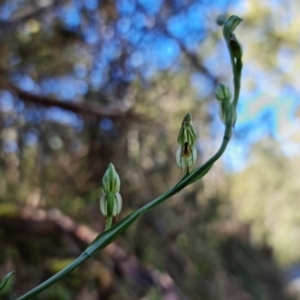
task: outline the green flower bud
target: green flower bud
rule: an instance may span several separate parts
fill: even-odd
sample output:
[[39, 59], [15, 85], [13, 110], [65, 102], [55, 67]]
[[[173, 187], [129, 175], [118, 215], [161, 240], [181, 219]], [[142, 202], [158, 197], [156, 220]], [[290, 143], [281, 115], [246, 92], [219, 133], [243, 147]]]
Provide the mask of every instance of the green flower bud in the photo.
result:
[[120, 180], [119, 176], [116, 171], [112, 163], [110, 163], [103, 177], [102, 182], [102, 188], [105, 193], [111, 193], [115, 194], [115, 193], [119, 192], [120, 188]]
[[234, 125], [236, 120], [236, 110], [230, 101], [232, 96], [229, 88], [223, 84], [219, 84], [216, 89], [215, 91], [215, 95], [216, 99], [220, 102], [219, 114], [220, 118], [225, 125], [228, 124]]
[[111, 194], [106, 194], [104, 191], [100, 199], [100, 209], [102, 213], [105, 217], [106, 218], [111, 214], [117, 219], [119, 214], [120, 214], [122, 207], [122, 198], [119, 192], [114, 194], [110, 193]]
[[102, 182], [102, 195], [100, 199], [100, 209], [102, 213], [106, 218], [114, 216], [117, 219], [122, 207], [122, 199], [119, 193], [120, 187], [120, 179], [112, 163], [110, 163], [103, 177]]
[[197, 152], [195, 147], [196, 141], [196, 134], [192, 124], [192, 120], [190, 114], [187, 114], [184, 118], [182, 122], [182, 125], [180, 129], [177, 141], [180, 146], [176, 154], [176, 161], [178, 165], [180, 168], [188, 173], [189, 173], [190, 168], [191, 169], [195, 162], [197, 157]]
[[215, 91], [215, 96], [217, 100], [221, 102], [225, 102], [229, 103], [230, 100], [232, 96], [230, 89], [225, 85], [223, 84], [218, 84], [218, 85]]
[[219, 116], [222, 122], [226, 125], [226, 107], [225, 109], [224, 105], [221, 104], [219, 108]]
[[226, 117], [226, 124], [231, 125], [229, 126], [234, 126], [236, 122], [237, 118], [237, 113], [236, 109], [233, 104], [231, 104], [227, 111], [228, 111]]
[[191, 169], [195, 162], [197, 158], [197, 152], [195, 147], [194, 146], [192, 147], [187, 143], [183, 144], [185, 145], [179, 147], [176, 154], [176, 161], [179, 167], [184, 171], [190, 172], [188, 171]]
[[181, 146], [182, 146], [186, 143], [192, 147], [195, 145], [196, 141], [196, 135], [195, 131], [193, 127], [192, 120], [190, 114], [187, 114], [184, 118], [182, 122], [182, 126], [181, 126], [177, 140], [178, 144]]
[[235, 123], [237, 118], [237, 113], [235, 108], [233, 104], [226, 106], [221, 103], [219, 111], [219, 115], [223, 123], [226, 125], [234, 126]]

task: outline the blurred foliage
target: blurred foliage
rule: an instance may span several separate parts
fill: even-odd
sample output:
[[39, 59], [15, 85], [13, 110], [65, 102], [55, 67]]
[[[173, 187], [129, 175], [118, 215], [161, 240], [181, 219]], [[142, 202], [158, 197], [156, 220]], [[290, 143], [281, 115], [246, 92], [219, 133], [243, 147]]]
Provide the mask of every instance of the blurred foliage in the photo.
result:
[[[216, 18], [236, 8], [237, 1], [67, 1], [5, 1], [0, 1], [0, 214], [0, 276], [15, 269], [15, 281], [5, 292], [5, 299], [12, 299], [43, 281], [81, 252], [85, 244], [45, 224], [41, 234], [35, 231], [37, 224], [20, 221], [18, 212], [25, 208], [50, 210], [55, 209], [99, 231], [103, 230], [104, 222], [99, 210], [100, 182], [109, 162], [113, 161], [122, 181], [123, 210], [120, 218], [166, 190], [183, 175], [175, 162], [176, 140], [182, 117], [190, 111], [198, 138], [199, 164], [211, 155], [220, 143], [222, 125], [217, 120], [217, 104], [213, 97], [214, 89], [219, 82], [231, 84], [229, 60]], [[299, 259], [297, 196], [299, 192], [297, 177], [298, 157], [288, 158], [273, 138], [255, 144], [246, 169], [232, 176], [225, 174], [222, 162], [215, 165], [207, 177], [147, 214], [128, 230], [117, 243], [134, 255], [142, 265], [170, 275], [178, 289], [179, 299], [284, 299], [280, 275], [272, 256], [271, 246], [280, 262], [292, 262]], [[274, 92], [287, 83], [292, 93], [297, 92], [297, 67], [300, 61], [297, 55], [299, 23], [297, 13], [299, 4], [296, 0], [287, 2], [240, 1], [235, 12], [245, 20], [236, 32], [244, 48], [245, 66], [242, 94], [254, 92], [263, 85]], [[162, 299], [165, 291], [141, 275], [135, 282], [124, 276], [109, 255], [101, 253], [36, 299]], [[97, 115], [59, 108], [60, 102], [91, 108]], [[266, 93], [261, 93], [260, 105], [270, 101]], [[12, 85], [29, 93], [28, 97], [22, 97]], [[48, 98], [55, 100], [52, 104], [44, 106]], [[241, 137], [237, 120], [236, 136]], [[252, 130], [243, 130], [248, 136]], [[29, 96], [38, 95], [39, 99]]]
[[298, 226], [300, 220], [300, 216], [298, 208], [299, 182], [298, 174], [299, 156], [294, 156], [293, 159], [285, 157], [280, 149], [280, 145], [274, 139], [270, 138], [261, 141], [255, 145], [250, 157], [250, 164], [248, 168], [232, 177], [232, 186], [231, 193], [235, 208], [242, 220], [251, 223], [253, 238], [254, 242], [258, 244], [266, 243], [273, 246], [276, 255], [280, 262], [285, 264], [298, 261], [300, 257], [298, 241], [300, 232]]

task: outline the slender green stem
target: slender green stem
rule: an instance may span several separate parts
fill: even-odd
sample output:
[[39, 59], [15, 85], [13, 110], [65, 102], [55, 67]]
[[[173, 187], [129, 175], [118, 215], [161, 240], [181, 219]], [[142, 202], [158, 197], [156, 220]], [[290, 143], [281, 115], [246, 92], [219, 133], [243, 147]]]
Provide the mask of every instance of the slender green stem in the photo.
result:
[[[25, 300], [30, 299], [44, 290], [63, 277], [71, 272], [97, 251], [104, 248], [112, 242], [143, 214], [180, 191], [185, 187], [203, 177], [217, 160], [221, 157], [225, 150], [231, 137], [232, 131], [232, 126], [231, 125], [226, 125], [222, 143], [219, 149], [212, 158], [208, 160], [205, 164], [186, 175], [171, 189], [129, 215], [121, 221], [112, 227], [111, 228], [112, 220], [112, 213], [110, 219], [107, 220], [105, 231], [98, 236], [86, 249], [82, 254], [69, 265], [38, 286], [17, 299], [18, 300]], [[226, 41], [230, 56], [234, 78], [234, 95], [233, 102], [236, 108], [237, 105], [240, 91], [241, 67], [237, 70], [236, 62], [233, 56], [227, 40]]]
[[108, 216], [106, 222], [105, 231], [111, 228], [113, 216]]
[[161, 195], [144, 206], [115, 225], [111, 229], [106, 228], [104, 233], [100, 234], [83, 253], [68, 266], [35, 288], [17, 299], [18, 300], [26, 300], [31, 298], [39, 293], [63, 277], [71, 272], [80, 265], [98, 250], [103, 248], [109, 244], [127, 228], [140, 216], [180, 191], [185, 187], [190, 184], [204, 171], [209, 167], [222, 155], [226, 148], [231, 136], [231, 127], [226, 125], [223, 141], [219, 149], [216, 154], [203, 165], [197, 169], [178, 184], [165, 193]]
[[[241, 22], [241, 19], [236, 16], [231, 16], [225, 23], [223, 27], [223, 35], [228, 49], [234, 77], [233, 79], [234, 87], [234, 92], [233, 103], [236, 109], [238, 101], [240, 90], [240, 83], [242, 66], [242, 62], [241, 58], [234, 58], [233, 52], [230, 46], [230, 39], [236, 26]], [[240, 63], [240, 67], [238, 69], [237, 67], [238, 63]], [[230, 27], [227, 27], [227, 22], [229, 22], [228, 25]]]
[[117, 224], [110, 228], [109, 221], [107, 221], [105, 232], [96, 238], [84, 252], [68, 266], [38, 286], [16, 300], [26, 300], [31, 298], [39, 293], [75, 269], [98, 250], [103, 248], [109, 244], [123, 232], [127, 228], [140, 216], [180, 191], [185, 187], [195, 181], [198, 176], [212, 166], [216, 160], [218, 160], [224, 152], [231, 137], [232, 127], [227, 125], [225, 129], [223, 140], [219, 149], [211, 159], [191, 173], [176, 185], [165, 193], [161, 195], [132, 214], [127, 217]]
[[232, 69], [234, 77], [233, 79], [234, 83], [234, 93], [233, 102], [236, 108], [237, 105], [237, 103], [239, 96], [240, 86], [240, 82], [237, 70], [236, 71], [235, 61], [230, 49], [228, 45], [228, 47], [230, 56], [231, 66], [232, 64]]
[[226, 126], [223, 141], [219, 149], [213, 157], [200, 167], [198, 168], [192, 173], [168, 191], [162, 195], [155, 199], [150, 202], [141, 208], [142, 214], [146, 213], [148, 211], [156, 206], [165, 200], [169, 198], [180, 191], [185, 187], [193, 182], [195, 178], [196, 178], [204, 171], [209, 167], [213, 165], [214, 162], [220, 158], [220, 157], [224, 152], [230, 139], [231, 133], [231, 126]]
[[236, 62], [230, 47], [229, 43], [227, 41], [227, 47], [229, 52], [232, 69], [233, 72], [234, 92], [233, 102], [235, 107], [237, 107], [238, 99], [239, 99], [240, 89], [241, 71], [238, 71], [236, 67]]

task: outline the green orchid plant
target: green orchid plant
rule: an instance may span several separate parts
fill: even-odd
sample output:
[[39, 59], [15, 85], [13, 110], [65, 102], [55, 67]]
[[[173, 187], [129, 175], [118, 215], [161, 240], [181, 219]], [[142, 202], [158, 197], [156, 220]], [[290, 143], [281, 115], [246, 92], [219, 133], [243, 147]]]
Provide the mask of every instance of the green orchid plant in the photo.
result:
[[120, 188], [120, 179], [112, 163], [110, 163], [106, 172], [103, 177], [102, 184], [102, 188], [103, 192], [100, 201], [100, 210], [107, 220], [105, 230], [111, 228], [113, 216], [117, 221], [117, 219], [122, 207], [122, 200], [121, 196], [119, 192]]
[[176, 154], [176, 161], [179, 167], [188, 175], [197, 158], [197, 153], [195, 145], [196, 143], [196, 134], [192, 124], [192, 120], [190, 114], [187, 114], [184, 118], [179, 133], [177, 141], [180, 146]]
[[[103, 177], [102, 186], [103, 193], [100, 202], [100, 209], [106, 220], [106, 224], [105, 231], [97, 236], [93, 242], [87, 247], [83, 253], [70, 264], [47, 280], [20, 297], [16, 300], [26, 300], [32, 298], [71, 272], [89, 258], [96, 252], [104, 248], [111, 243], [136, 221], [139, 217], [180, 191], [187, 186], [200, 179], [207, 173], [224, 152], [230, 140], [237, 117], [236, 110], [240, 92], [240, 85], [242, 69], [242, 55], [243, 53], [241, 45], [233, 32], [242, 20], [238, 17], [233, 15], [221, 24], [223, 27], [223, 35], [229, 52], [233, 75], [233, 86], [234, 84], [233, 97], [229, 88], [223, 84], [219, 84], [215, 92], [215, 97], [220, 103], [220, 116], [225, 126], [223, 139], [219, 149], [212, 157], [201, 166], [191, 170], [197, 158], [196, 143], [196, 134], [192, 124], [191, 114], [187, 114], [184, 118], [179, 133], [177, 141], [179, 145], [176, 157], [177, 164], [184, 171], [184, 175], [175, 186], [145, 205], [130, 214], [118, 223], [112, 226], [113, 219], [117, 219], [122, 207], [122, 199], [119, 193], [120, 187], [120, 179], [113, 165], [111, 163]], [[13, 273], [8, 273], [0, 284], [0, 291], [7, 282]]]

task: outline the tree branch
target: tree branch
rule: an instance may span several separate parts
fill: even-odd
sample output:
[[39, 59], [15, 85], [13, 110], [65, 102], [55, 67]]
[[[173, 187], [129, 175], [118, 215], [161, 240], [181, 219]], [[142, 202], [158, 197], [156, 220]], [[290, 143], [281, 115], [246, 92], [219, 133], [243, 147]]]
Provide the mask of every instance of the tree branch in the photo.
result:
[[141, 118], [130, 110], [126, 111], [114, 110], [94, 107], [86, 105], [76, 103], [60, 101], [50, 97], [37, 95], [24, 91], [14, 84], [10, 82], [5, 82], [7, 83], [2, 84], [2, 87], [10, 91], [14, 94], [18, 96], [19, 98], [25, 102], [31, 103], [39, 105], [46, 107], [56, 107], [76, 113], [85, 116], [92, 116], [101, 118], [105, 117], [115, 119], [113, 118], [129, 117], [133, 119], [139, 119]]
[[18, 26], [31, 19], [37, 18], [40, 19], [43, 15], [54, 7], [59, 1], [57, 0], [53, 0], [46, 4], [33, 7], [25, 12], [25, 13], [19, 10], [19, 12], [13, 16], [10, 20], [7, 21], [1, 20], [0, 25], [0, 40], [5, 40], [5, 39], [9, 33], [10, 34], [18, 28]]

